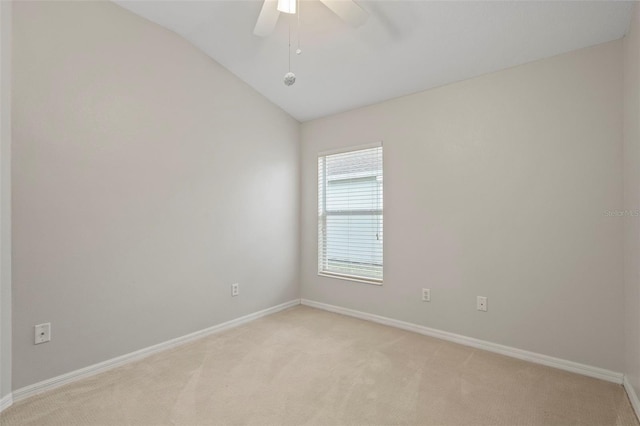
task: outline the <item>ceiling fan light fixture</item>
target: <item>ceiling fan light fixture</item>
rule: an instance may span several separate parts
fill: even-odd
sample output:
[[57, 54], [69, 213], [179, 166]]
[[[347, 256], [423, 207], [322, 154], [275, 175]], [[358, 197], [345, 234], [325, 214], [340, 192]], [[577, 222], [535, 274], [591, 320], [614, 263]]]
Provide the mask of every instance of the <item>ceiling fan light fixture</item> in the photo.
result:
[[296, 12], [296, 1], [298, 0], [278, 0], [277, 6], [277, 10], [281, 12], [291, 14], [295, 14]]

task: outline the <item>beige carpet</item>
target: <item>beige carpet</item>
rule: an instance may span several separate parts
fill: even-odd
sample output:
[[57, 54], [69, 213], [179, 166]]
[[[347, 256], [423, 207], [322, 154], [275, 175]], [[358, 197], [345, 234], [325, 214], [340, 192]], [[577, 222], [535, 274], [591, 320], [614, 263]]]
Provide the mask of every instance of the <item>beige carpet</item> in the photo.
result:
[[364, 321], [300, 306], [64, 387], [16, 404], [0, 415], [0, 425], [233, 425], [242, 424], [265, 425], [398, 425], [639, 425], [624, 391], [621, 386]]

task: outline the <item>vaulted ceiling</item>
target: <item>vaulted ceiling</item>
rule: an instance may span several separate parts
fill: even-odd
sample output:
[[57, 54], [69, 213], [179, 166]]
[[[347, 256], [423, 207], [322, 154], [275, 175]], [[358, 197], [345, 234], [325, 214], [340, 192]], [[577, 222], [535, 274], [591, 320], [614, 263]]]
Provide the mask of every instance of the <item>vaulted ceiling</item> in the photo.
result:
[[[296, 56], [298, 16], [282, 14], [273, 33], [264, 39], [253, 35], [253, 29], [262, 6], [262, 1], [130, 1], [116, 0], [118, 4], [181, 35], [298, 120], [304, 121], [465, 79], [573, 50], [621, 38], [627, 30], [630, 20], [632, 2], [618, 1], [585, 2], [581, 1], [383, 1], [357, 0], [358, 4], [371, 14], [365, 24], [357, 28], [349, 26], [317, 0], [302, 0], [299, 27], [302, 55]], [[292, 34], [291, 69], [297, 76], [297, 82], [289, 88], [283, 84], [283, 76], [288, 70], [288, 42], [290, 29]]]

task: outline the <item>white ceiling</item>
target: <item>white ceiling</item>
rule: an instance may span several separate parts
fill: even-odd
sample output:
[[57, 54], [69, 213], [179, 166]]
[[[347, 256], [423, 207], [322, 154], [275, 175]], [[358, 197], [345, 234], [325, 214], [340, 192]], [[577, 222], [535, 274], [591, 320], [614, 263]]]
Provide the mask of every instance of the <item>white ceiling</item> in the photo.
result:
[[358, 4], [371, 13], [368, 21], [358, 29], [350, 27], [318, 1], [305, 0], [301, 6], [300, 27], [303, 55], [292, 54], [292, 70], [298, 76], [295, 85], [286, 88], [282, 78], [288, 70], [288, 32], [290, 23], [293, 35], [292, 50], [295, 51], [296, 17], [282, 13], [275, 30], [268, 38], [260, 38], [252, 34], [262, 1], [137, 1], [115, 0], [118, 4], [181, 35], [298, 120], [304, 121], [461, 80], [561, 53], [621, 38], [627, 30], [630, 20], [632, 3], [620, 1], [585, 2], [579, 1], [469, 1], [381, 1], [359, 0]]

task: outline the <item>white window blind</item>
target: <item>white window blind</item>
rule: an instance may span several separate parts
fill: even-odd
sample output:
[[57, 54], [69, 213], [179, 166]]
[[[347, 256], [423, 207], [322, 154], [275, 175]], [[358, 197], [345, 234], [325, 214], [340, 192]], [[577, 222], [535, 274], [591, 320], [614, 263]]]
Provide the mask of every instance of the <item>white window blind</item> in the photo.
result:
[[329, 275], [381, 283], [383, 276], [383, 156], [382, 145], [371, 148], [359, 149], [347, 152], [318, 156], [318, 243], [318, 266], [320, 274]]

